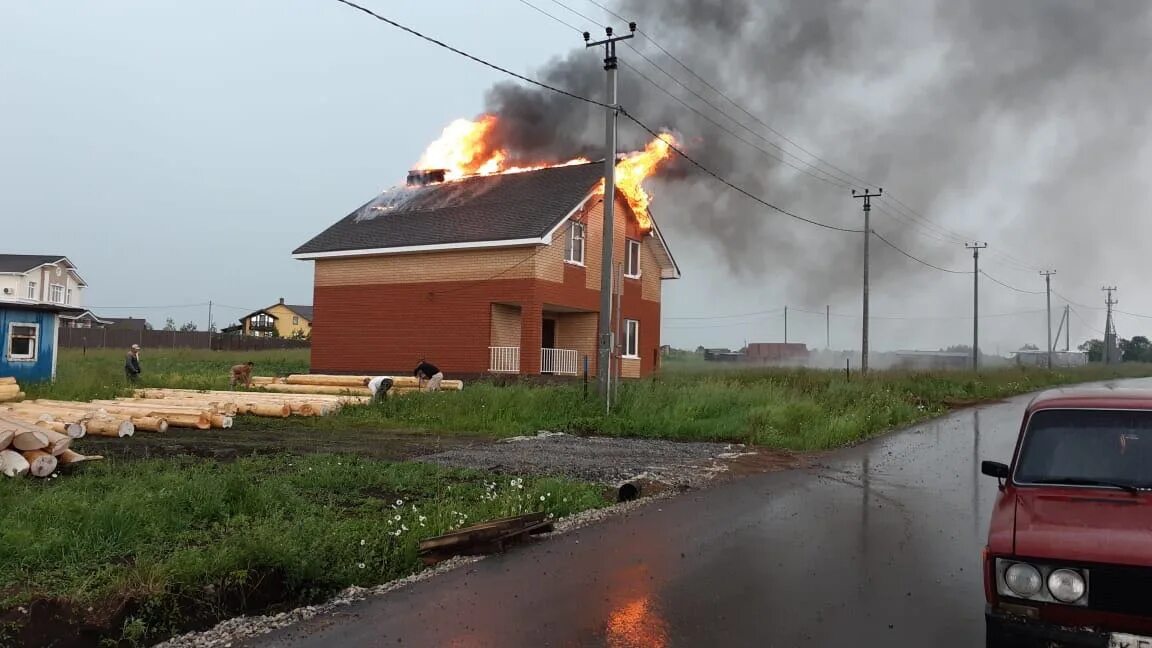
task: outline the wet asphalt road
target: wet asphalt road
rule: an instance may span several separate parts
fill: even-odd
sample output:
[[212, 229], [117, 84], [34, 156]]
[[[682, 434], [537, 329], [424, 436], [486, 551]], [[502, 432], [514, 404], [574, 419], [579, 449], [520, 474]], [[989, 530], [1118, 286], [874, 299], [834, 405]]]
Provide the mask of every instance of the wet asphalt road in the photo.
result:
[[983, 645], [983, 602], [980, 559], [996, 482], [979, 474], [980, 459], [1009, 460], [1026, 397], [967, 411], [857, 447], [830, 454], [815, 468], [752, 476], [645, 507], [631, 514], [478, 563], [248, 643], [253, 646], [307, 648], [388, 646], [471, 647], [604, 646], [612, 648], [695, 646], [817, 647], [894, 646], [972, 647]]

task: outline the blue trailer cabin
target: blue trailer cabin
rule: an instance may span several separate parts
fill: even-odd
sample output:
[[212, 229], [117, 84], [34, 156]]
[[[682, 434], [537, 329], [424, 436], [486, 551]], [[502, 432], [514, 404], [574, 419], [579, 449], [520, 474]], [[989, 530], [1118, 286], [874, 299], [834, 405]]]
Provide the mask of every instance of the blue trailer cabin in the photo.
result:
[[12, 303], [0, 301], [0, 335], [4, 335], [0, 343], [0, 376], [16, 378], [19, 383], [40, 382], [54, 380], [56, 373], [60, 314], [83, 310], [56, 305], [28, 303]]

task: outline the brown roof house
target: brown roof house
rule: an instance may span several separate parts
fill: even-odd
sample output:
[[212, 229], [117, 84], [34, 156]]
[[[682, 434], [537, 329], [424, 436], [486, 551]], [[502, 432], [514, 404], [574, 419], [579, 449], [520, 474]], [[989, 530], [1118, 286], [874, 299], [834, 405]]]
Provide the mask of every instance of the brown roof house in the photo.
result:
[[[586, 163], [499, 175], [475, 176], [444, 182], [443, 171], [412, 172], [406, 185], [383, 192], [294, 251], [295, 258], [315, 262], [314, 313], [312, 332], [312, 370], [320, 372], [406, 372], [425, 358], [449, 374], [470, 375], [492, 373], [577, 375], [587, 361], [590, 374], [596, 373], [603, 216], [602, 163]], [[615, 195], [614, 256], [623, 271], [621, 308], [612, 328], [619, 333], [614, 354], [624, 377], [639, 377], [651, 372], [659, 365], [661, 288], [663, 280], [679, 278], [680, 272], [656, 223], [644, 227], [624, 194]]]

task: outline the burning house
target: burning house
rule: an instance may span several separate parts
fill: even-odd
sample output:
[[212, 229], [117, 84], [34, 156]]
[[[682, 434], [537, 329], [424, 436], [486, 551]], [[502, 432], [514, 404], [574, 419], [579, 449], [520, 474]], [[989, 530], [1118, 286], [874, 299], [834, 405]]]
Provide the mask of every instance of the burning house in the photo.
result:
[[[294, 251], [294, 258], [315, 262], [312, 371], [328, 373], [406, 372], [424, 357], [455, 376], [493, 373], [577, 375], [587, 357], [591, 374], [597, 373], [603, 213], [602, 164], [581, 159], [529, 167], [508, 166], [500, 151], [478, 153], [490, 122], [484, 120], [453, 124], [429, 150], [404, 185], [383, 192]], [[614, 365], [625, 378], [649, 375], [659, 365], [661, 281], [679, 278], [679, 270], [664, 239], [648, 211], [649, 196], [639, 184], [669, 157], [668, 142], [658, 139], [641, 151], [618, 160], [612, 245], [621, 281], [613, 327], [616, 338]]]

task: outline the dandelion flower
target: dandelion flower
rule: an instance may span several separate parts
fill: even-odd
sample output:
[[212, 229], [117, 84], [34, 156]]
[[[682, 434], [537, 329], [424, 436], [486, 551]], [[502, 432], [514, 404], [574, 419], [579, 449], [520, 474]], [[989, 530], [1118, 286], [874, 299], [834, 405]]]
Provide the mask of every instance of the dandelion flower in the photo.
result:
[[545, 497], [544, 495], [541, 495], [539, 498], [541, 502], [544, 502], [546, 498]]
[[364, 539], [361, 539], [360, 544], [360, 546], [365, 546], [366, 542]]
[[401, 530], [405, 532], [406, 532], [409, 530], [407, 526], [405, 525], [401, 525]]
[[365, 569], [366, 566], [365, 563], [361, 562], [359, 563], [358, 564], [358, 568], [363, 569]]
[[399, 499], [396, 502], [396, 506], [402, 506], [403, 504], [403, 500]]

